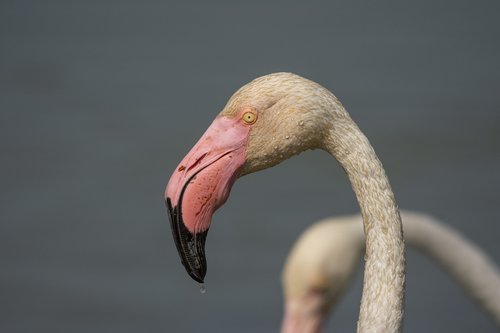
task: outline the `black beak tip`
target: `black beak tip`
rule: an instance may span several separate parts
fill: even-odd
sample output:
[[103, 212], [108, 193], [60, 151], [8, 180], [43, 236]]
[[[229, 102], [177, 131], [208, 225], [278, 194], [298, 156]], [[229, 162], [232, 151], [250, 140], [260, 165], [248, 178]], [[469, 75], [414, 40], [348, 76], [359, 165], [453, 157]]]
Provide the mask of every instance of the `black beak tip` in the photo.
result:
[[204, 273], [203, 276], [199, 273], [201, 272], [192, 271], [188, 272], [188, 273], [192, 279], [193, 279], [197, 282], [203, 284], [204, 282]]
[[207, 269], [207, 265], [204, 248], [208, 230], [199, 233], [193, 234], [186, 228], [182, 219], [182, 214], [180, 204], [173, 208], [172, 206], [170, 198], [166, 198], [166, 204], [171, 225], [174, 241], [182, 263], [190, 277], [199, 283], [203, 283]]

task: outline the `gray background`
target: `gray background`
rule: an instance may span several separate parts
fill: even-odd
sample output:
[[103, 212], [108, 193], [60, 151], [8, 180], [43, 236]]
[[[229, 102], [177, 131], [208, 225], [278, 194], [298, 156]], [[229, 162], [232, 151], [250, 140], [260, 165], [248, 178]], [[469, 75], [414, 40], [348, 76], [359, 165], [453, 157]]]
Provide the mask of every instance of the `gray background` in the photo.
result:
[[[0, 237], [0, 332], [277, 332], [282, 311], [279, 275], [287, 252], [302, 230], [313, 221], [326, 216], [357, 211], [357, 204], [346, 178], [334, 160], [322, 151], [307, 152], [274, 168], [242, 178], [234, 187], [230, 201], [215, 215], [207, 246], [209, 264], [206, 295], [185, 273], [174, 247], [163, 201], [164, 186], [174, 168], [237, 88], [257, 76], [278, 71], [292, 71], [322, 83], [336, 94], [373, 143], [386, 168], [401, 207], [432, 213], [464, 233], [499, 262], [500, 131], [500, 1], [431, 1], [404, 3], [395, 1], [369, 2], [247, 2], [241, 5], [231, 1], [182, 5], [165, 1], [2, 1], [0, 5], [0, 147], [1, 158]], [[409, 249], [405, 332], [495, 332], [494, 322], [474, 306], [455, 283], [428, 259]], [[361, 272], [327, 327], [338, 332], [354, 331], [361, 291]]]

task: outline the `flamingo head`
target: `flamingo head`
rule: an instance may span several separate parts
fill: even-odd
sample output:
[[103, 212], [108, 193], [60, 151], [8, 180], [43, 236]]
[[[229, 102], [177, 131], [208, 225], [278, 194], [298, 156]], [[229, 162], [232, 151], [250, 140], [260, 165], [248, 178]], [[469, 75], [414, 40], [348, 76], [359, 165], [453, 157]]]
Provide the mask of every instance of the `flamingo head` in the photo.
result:
[[166, 187], [165, 198], [175, 243], [183, 264], [190, 276], [199, 283], [203, 282], [207, 266], [204, 247], [213, 214], [227, 200], [232, 186], [238, 177], [276, 165], [287, 158], [306, 149], [321, 148], [320, 144], [325, 129], [333, 113], [322, 112], [327, 109], [331, 109], [331, 105], [321, 105], [336, 100], [330, 92], [316, 83], [290, 73], [277, 73], [258, 78], [239, 89], [230, 99], [225, 107], [195, 145], [175, 169]]

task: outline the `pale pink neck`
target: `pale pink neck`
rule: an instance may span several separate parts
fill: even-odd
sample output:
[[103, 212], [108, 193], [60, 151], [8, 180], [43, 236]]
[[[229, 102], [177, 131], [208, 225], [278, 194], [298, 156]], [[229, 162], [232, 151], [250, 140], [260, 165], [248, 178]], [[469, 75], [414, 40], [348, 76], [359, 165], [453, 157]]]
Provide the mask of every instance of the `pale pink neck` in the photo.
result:
[[366, 249], [363, 291], [358, 324], [358, 332], [399, 332], [401, 328], [403, 315], [405, 259], [401, 220], [395, 199], [385, 172], [370, 143], [346, 113], [343, 119], [338, 119], [332, 123], [332, 127], [323, 148], [336, 158], [344, 169], [350, 180], [362, 213], [366, 238]]

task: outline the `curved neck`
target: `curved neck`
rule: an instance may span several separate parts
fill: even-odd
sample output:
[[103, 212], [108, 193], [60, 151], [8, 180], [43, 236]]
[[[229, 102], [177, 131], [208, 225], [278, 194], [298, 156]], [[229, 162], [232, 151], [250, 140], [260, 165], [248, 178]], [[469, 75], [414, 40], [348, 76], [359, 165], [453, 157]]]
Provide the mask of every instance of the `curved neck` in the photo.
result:
[[402, 234], [401, 218], [389, 182], [382, 165], [368, 140], [346, 113], [340, 119], [336, 119], [323, 143], [323, 148], [336, 158], [347, 174], [357, 198], [361, 210], [366, 238], [366, 248], [363, 290], [358, 325], [358, 332], [397, 332], [401, 330], [403, 314], [405, 261], [404, 244]]
[[417, 248], [439, 263], [464, 289], [479, 305], [492, 315], [496, 323], [500, 325], [500, 274], [495, 265], [482, 250], [470, 242], [456, 231], [440, 223], [434, 219], [426, 215], [410, 213], [403, 213], [404, 220], [405, 238], [409, 244]]

